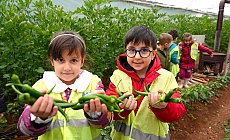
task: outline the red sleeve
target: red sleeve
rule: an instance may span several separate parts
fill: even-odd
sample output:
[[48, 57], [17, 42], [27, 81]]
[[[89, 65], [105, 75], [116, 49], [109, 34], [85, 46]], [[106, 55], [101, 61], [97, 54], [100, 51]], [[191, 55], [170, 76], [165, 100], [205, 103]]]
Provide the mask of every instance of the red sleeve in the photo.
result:
[[[116, 92], [116, 86], [111, 82], [110, 81], [109, 87], [106, 91], [106, 94], [109, 96], [115, 95], [117, 98], [119, 97], [117, 93]], [[127, 117], [131, 112], [131, 110], [125, 110], [119, 114], [123, 117]], [[114, 112], [114, 118], [112, 119], [117, 120], [122, 120], [122, 118], [121, 118], [117, 115], [118, 114]]]
[[[180, 119], [182, 117], [186, 110], [185, 107], [183, 103], [178, 103], [180, 104], [169, 102], [165, 108], [163, 109], [159, 109], [153, 108], [150, 104], [149, 107], [160, 121], [165, 122], [173, 122]], [[180, 93], [178, 91], [174, 91], [176, 92], [172, 95], [172, 98], [180, 98]]]
[[200, 44], [198, 46], [198, 50], [202, 52], [207, 52], [210, 56], [212, 54], [212, 50], [207, 47], [204, 46]]

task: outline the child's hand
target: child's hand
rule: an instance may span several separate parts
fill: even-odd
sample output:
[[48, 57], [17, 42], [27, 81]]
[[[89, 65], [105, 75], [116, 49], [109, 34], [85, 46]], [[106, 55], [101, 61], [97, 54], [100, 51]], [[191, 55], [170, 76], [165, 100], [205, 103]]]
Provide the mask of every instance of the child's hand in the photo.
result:
[[31, 113], [37, 117], [41, 118], [41, 119], [45, 120], [50, 116], [55, 116], [58, 110], [57, 106], [53, 106], [53, 103], [54, 101], [52, 97], [46, 94], [42, 97], [39, 97], [32, 106], [29, 107], [29, 109], [30, 113]]
[[[161, 90], [160, 90], [157, 92], [153, 92], [149, 93], [148, 98], [149, 104], [151, 105], [155, 103], [159, 100], [161, 96], [160, 96], [158, 92], [161, 92], [163, 91]], [[165, 102], [160, 102], [156, 104], [152, 107], [159, 109], [165, 108], [167, 105], [167, 103]]]
[[5, 115], [2, 113], [0, 113], [0, 119]]
[[[119, 106], [124, 109], [127, 110], [135, 110], [137, 107], [137, 102], [135, 98], [131, 96], [129, 96], [128, 100], [127, 98], [122, 101], [125, 103], [120, 103]], [[131, 93], [127, 93], [129, 92], [125, 93], [127, 95], [131, 95]]]
[[209, 56], [212, 58], [213, 57], [213, 53]]
[[97, 98], [96, 99], [92, 99], [90, 100], [90, 104], [89, 105], [87, 104], [84, 105], [84, 111], [87, 112], [93, 112], [97, 111], [98, 112], [107, 113], [108, 112], [107, 108], [105, 104], [101, 104], [100, 100]]

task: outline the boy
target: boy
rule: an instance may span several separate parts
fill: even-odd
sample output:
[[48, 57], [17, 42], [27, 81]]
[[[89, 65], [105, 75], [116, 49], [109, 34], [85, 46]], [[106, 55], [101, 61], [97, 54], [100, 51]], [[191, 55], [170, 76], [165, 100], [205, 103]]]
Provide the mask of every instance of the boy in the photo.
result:
[[[117, 61], [118, 69], [114, 71], [113, 75], [110, 78], [111, 81], [108, 89], [106, 92], [107, 95], [114, 95], [118, 97], [116, 91], [117, 87], [121, 92], [125, 91], [124, 95], [125, 94], [133, 94], [134, 97], [130, 96], [129, 98], [124, 100], [123, 104], [118, 105], [124, 110], [121, 115], [124, 119], [120, 117], [115, 113], [114, 116], [114, 120], [115, 120], [111, 134], [111, 138], [114, 140], [128, 140], [132, 139], [139, 140], [169, 140], [170, 138], [168, 122], [173, 122], [180, 119], [185, 112], [185, 108], [183, 104], [169, 103], [163, 102], [153, 105], [160, 97], [157, 91], [163, 91], [167, 93], [170, 90], [178, 87], [177, 83], [172, 73], [166, 70], [161, 68], [160, 64], [160, 60], [156, 54], [157, 41], [155, 33], [149, 28], [145, 26], [135, 26], [128, 31], [125, 36], [125, 54], [119, 55]], [[136, 101], [135, 96], [137, 96], [133, 91], [133, 89], [141, 91], [144, 91], [144, 86], [148, 83], [150, 92], [147, 96], [141, 96], [139, 100]], [[172, 96], [174, 98], [180, 98], [180, 93], [176, 90]]]
[[161, 34], [160, 34], [159, 38], [159, 42], [157, 48], [157, 54], [161, 62], [162, 69], [163, 68], [167, 70], [170, 71], [170, 54], [169, 49], [171, 42], [172, 44], [173, 39], [171, 35], [167, 33], [163, 33]]
[[177, 40], [179, 35], [178, 34], [177, 30], [170, 30], [168, 33], [172, 36], [173, 40], [173, 44], [172, 42], [169, 48], [170, 52], [170, 61], [171, 63], [170, 70], [174, 75], [176, 78], [177, 80], [177, 75], [180, 70], [179, 65], [179, 61], [180, 57], [179, 48], [177, 44], [176, 43]]

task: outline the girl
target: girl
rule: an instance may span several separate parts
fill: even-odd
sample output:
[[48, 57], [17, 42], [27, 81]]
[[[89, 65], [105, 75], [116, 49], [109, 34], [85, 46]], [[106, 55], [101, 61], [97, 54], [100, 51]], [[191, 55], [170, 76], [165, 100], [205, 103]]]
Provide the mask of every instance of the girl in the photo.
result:
[[62, 99], [68, 102], [77, 102], [82, 95], [83, 92], [95, 92], [99, 93], [104, 92], [102, 83], [98, 76], [80, 68], [83, 66], [86, 54], [86, 47], [83, 38], [79, 35], [71, 31], [58, 32], [53, 38], [50, 43], [48, 51], [48, 56], [53, 67], [54, 67], [54, 71], [47, 71], [43, 73], [43, 78], [37, 81], [33, 86], [36, 90], [47, 90], [56, 85], [52, 93], [48, 96], [41, 97], [31, 106], [26, 105], [26, 106], [18, 122], [18, 127], [19, 131], [28, 136], [37, 135], [41, 135], [37, 138], [40, 140], [96, 140], [100, 139], [100, 129], [96, 128], [102, 128], [109, 124], [112, 119], [111, 113], [107, 111], [107, 107], [103, 104], [101, 104], [99, 99], [90, 100], [90, 109], [88, 105], [84, 106], [85, 114], [83, 110], [73, 110], [67, 107], [65, 111], [71, 120], [67, 123], [61, 113], [57, 111], [57, 107], [53, 105], [53, 98]]
[[178, 75], [180, 79], [179, 86], [179, 88], [186, 87], [184, 88], [188, 88], [188, 82], [189, 82], [192, 70], [193, 69], [195, 68], [195, 60], [197, 60], [198, 56], [198, 51], [202, 52], [206, 52], [211, 55], [210, 56], [210, 57], [214, 57], [213, 56], [212, 50], [198, 43], [193, 41], [192, 35], [189, 33], [185, 33], [182, 37], [182, 41], [179, 45], [181, 48], [181, 52], [180, 61], [179, 65], [180, 69], [179, 75]]

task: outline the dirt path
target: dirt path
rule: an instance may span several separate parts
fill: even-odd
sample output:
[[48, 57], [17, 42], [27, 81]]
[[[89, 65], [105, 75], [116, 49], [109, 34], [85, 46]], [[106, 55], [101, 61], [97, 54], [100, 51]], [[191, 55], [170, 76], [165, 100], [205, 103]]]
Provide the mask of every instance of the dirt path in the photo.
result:
[[225, 90], [220, 90], [218, 91], [219, 95], [219, 97], [215, 97], [211, 99], [211, 103], [207, 105], [206, 105], [202, 103], [195, 103], [193, 104], [193, 108], [188, 108], [187, 106], [187, 111], [183, 117], [182, 118], [182, 119], [174, 123], [174, 128], [176, 129], [171, 131], [171, 140], [221, 140], [225, 135], [224, 129], [226, 126], [227, 122], [230, 117], [230, 84], [229, 86], [224, 89]]

